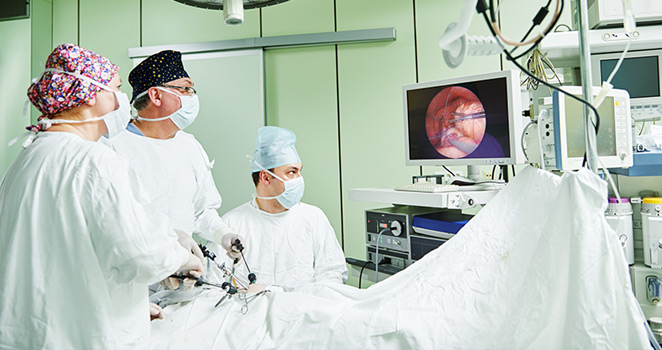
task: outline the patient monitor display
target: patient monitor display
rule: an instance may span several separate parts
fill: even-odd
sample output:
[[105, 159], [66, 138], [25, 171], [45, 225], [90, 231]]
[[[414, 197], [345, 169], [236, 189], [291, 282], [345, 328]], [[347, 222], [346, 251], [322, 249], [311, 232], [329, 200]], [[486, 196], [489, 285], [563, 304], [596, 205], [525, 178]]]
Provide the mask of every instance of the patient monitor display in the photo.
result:
[[[652, 50], [632, 51], [627, 53], [619, 69], [611, 82], [614, 88], [626, 90], [629, 94], [632, 118], [636, 120], [648, 120], [657, 118], [662, 110], [662, 50]], [[593, 72], [593, 86], [600, 86], [602, 82], [607, 80], [615, 67], [622, 53], [599, 53], [590, 55]]]
[[[566, 126], [565, 131], [567, 143], [567, 153], [568, 157], [583, 157], [586, 151], [585, 136], [585, 128], [583, 116], [583, 109], [584, 105], [580, 102], [573, 99], [566, 98], [563, 114], [567, 116], [580, 116], [578, 117], [565, 119]], [[598, 156], [617, 156], [617, 150], [615, 119], [610, 117], [614, 115], [614, 97], [610, 96], [605, 98], [604, 102], [599, 106], [598, 111], [599, 115], [606, 117], [600, 119], [600, 126], [596, 139]]]
[[512, 164], [522, 161], [516, 137], [521, 129], [521, 111], [518, 73], [512, 71], [499, 72], [467, 77], [409, 85], [403, 86], [407, 160], [407, 165], [465, 165], [488, 164]]
[[[546, 126], [545, 132], [540, 135], [545, 157], [546, 166], [552, 166], [562, 170], [580, 169], [583, 165], [586, 151], [584, 112], [584, 104], [566, 95], [555, 90], [552, 96], [552, 124], [541, 123]], [[626, 90], [613, 89], [608, 94], [597, 110], [600, 117], [600, 122], [596, 140], [597, 152], [600, 161], [600, 165], [608, 168], [629, 167], [633, 165], [631, 123], [630, 98]], [[568, 93], [580, 96], [582, 92], [581, 87], [573, 86], [566, 86], [562, 88]], [[597, 94], [601, 88], [593, 87], [593, 95]], [[553, 131], [553, 137], [547, 134]]]

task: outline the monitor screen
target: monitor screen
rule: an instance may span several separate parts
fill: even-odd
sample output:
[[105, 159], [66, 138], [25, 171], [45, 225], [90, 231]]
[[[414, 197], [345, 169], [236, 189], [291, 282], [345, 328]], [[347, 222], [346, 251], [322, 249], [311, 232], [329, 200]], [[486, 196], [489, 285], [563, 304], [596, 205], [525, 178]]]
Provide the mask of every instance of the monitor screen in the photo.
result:
[[514, 154], [517, 141], [513, 139], [514, 131], [514, 109], [520, 114], [518, 74], [508, 71], [483, 75], [404, 86], [405, 120], [408, 157], [407, 161], [408, 165], [462, 165], [485, 164], [516, 164]]
[[[652, 50], [646, 50], [628, 51], [619, 69], [614, 76], [611, 83], [615, 89], [626, 90], [630, 96], [630, 105], [634, 110], [632, 117], [637, 119], [657, 116], [662, 105], [662, 50], [656, 49]], [[591, 55], [591, 61], [593, 86], [601, 86], [603, 82], [607, 80], [623, 53], [617, 52], [615, 53], [596, 53]]]
[[[614, 88], [623, 89], [628, 91], [631, 98], [654, 97], [660, 96], [659, 65], [659, 56], [654, 55], [652, 56], [625, 58], [611, 82]], [[613, 70], [617, 63], [618, 59], [607, 59], [600, 61], [600, 73], [602, 81], [606, 81]]]
[[[585, 129], [583, 112], [584, 104], [573, 99], [566, 98], [565, 105], [567, 149], [568, 157], [583, 157], [586, 152], [585, 135]], [[617, 156], [616, 132], [614, 104], [614, 97], [608, 96], [598, 108], [598, 114], [601, 116], [599, 129], [597, 134], [596, 143], [599, 156]]]
[[[585, 165], [586, 143], [585, 127], [584, 104], [571, 96], [582, 96], [584, 91], [582, 86], [563, 86], [564, 94], [554, 90], [552, 97], [552, 104], [544, 107], [549, 110], [553, 119], [552, 128], [553, 137], [544, 141], [550, 132], [542, 133], [543, 149], [545, 153], [546, 165], [562, 170], [568, 170], [579, 169]], [[632, 146], [632, 136], [630, 102], [629, 94], [626, 90], [618, 89], [611, 89], [606, 95], [603, 101], [597, 109], [599, 116], [599, 126], [595, 141], [598, 158], [597, 166], [611, 168], [629, 167], [633, 165]], [[594, 97], [600, 93], [601, 87], [593, 87], [592, 92]]]

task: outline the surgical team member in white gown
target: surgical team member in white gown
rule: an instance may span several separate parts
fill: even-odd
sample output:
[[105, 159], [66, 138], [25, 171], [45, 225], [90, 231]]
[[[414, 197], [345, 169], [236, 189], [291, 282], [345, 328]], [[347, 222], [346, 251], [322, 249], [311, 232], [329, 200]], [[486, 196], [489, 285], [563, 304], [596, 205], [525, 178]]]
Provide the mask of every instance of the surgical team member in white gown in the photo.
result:
[[104, 134], [111, 138], [124, 128], [130, 117], [128, 99], [119, 89], [120, 81], [116, 66], [100, 55], [72, 44], [65, 44], [57, 47], [49, 56], [44, 73], [28, 90], [29, 99], [43, 114], [38, 125], [32, 127], [23, 149], [6, 173], [0, 187], [0, 348], [31, 349], [42, 348], [59, 349], [144, 348], [149, 340], [150, 326], [147, 285], [158, 281], [177, 271], [203, 271], [200, 260], [178, 244], [177, 236], [167, 225], [167, 220], [142, 206], [133, 191], [135, 187], [127, 165], [115, 152], [96, 141]]
[[[323, 211], [317, 207], [300, 202], [304, 191], [304, 184], [301, 172], [302, 164], [295, 147], [296, 137], [292, 131], [278, 127], [268, 126], [259, 129], [252, 163], [253, 179], [256, 186], [257, 196], [252, 200], [230, 211], [223, 217], [230, 226], [241, 232], [250, 248], [245, 255], [248, 268], [257, 275], [257, 283], [282, 286], [285, 290], [313, 283], [343, 284], [348, 274], [342, 250], [338, 242], [333, 229]], [[240, 265], [238, 276], [246, 276], [248, 272], [246, 265]]]
[[193, 135], [182, 131], [193, 123], [199, 111], [199, 104], [192, 80], [184, 69], [180, 51], [165, 50], [148, 57], [132, 70], [129, 75], [129, 81], [133, 88], [132, 102], [138, 113], [138, 117], [118, 136], [109, 141], [111, 147], [127, 160], [140, 179], [140, 184], [150, 203], [169, 218], [172, 227], [184, 232], [190, 236], [195, 234], [209, 241], [213, 241], [223, 245], [229, 249], [229, 242], [237, 237], [216, 212], [222, 203], [222, 199], [215, 185], [211, 171], [212, 166], [203, 148]]

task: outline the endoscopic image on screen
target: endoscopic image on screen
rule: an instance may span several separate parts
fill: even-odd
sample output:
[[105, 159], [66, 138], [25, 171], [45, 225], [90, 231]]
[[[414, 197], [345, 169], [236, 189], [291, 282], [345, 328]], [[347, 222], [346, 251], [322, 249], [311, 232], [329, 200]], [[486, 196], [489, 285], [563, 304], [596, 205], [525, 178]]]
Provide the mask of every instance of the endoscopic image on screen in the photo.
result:
[[453, 86], [444, 89], [436, 94], [428, 106], [425, 121], [426, 134], [429, 141], [440, 154], [450, 158], [462, 158], [473, 152], [481, 142], [485, 133], [485, 112], [482, 103], [470, 90], [457, 86]]
[[410, 159], [426, 159], [501, 158], [510, 157], [506, 79], [493, 79], [448, 86], [439, 86], [408, 91], [408, 114]]

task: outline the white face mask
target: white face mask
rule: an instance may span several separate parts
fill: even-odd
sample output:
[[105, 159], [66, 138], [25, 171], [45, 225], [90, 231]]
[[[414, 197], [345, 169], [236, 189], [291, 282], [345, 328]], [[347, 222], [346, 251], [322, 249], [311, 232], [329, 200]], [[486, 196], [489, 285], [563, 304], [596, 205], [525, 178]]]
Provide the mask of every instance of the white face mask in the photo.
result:
[[[156, 87], [159, 89], [179, 97], [181, 105], [179, 109], [169, 116], [158, 118], [149, 118], [137, 117], [136, 119], [143, 121], [149, 121], [154, 122], [169, 119], [181, 130], [183, 130], [194, 122], [199, 112], [199, 101], [198, 96], [194, 94], [189, 96], [180, 95], [161, 87]], [[146, 91], [136, 97], [136, 99], [148, 92]]]
[[264, 199], [276, 199], [284, 208], [289, 209], [295, 205], [300, 202], [304, 193], [305, 187], [303, 176], [301, 176], [291, 179], [285, 180], [268, 170], [261, 167], [259, 164], [255, 163], [259, 167], [279, 180], [284, 183], [284, 191], [280, 194], [274, 197], [264, 197], [256, 196], [257, 198]]
[[108, 132], [103, 136], [107, 138], [111, 138], [122, 132], [128, 124], [131, 118], [130, 103], [127, 95], [122, 92], [112, 90], [107, 86], [99, 83], [87, 77], [76, 73], [72, 73], [55, 69], [48, 69], [47, 71], [54, 71], [61, 73], [69, 74], [98, 86], [105, 90], [113, 93], [118, 105], [118, 108], [102, 116], [84, 120], [53, 119], [43, 119], [37, 123], [45, 126], [45, 129], [49, 129], [52, 124], [79, 124], [103, 120], [106, 125]]
[[126, 93], [113, 91], [114, 94], [119, 106], [116, 110], [110, 112], [100, 117], [106, 124], [108, 131], [104, 136], [108, 138], [111, 138], [119, 134], [125, 130], [131, 119], [131, 112], [129, 99]]

